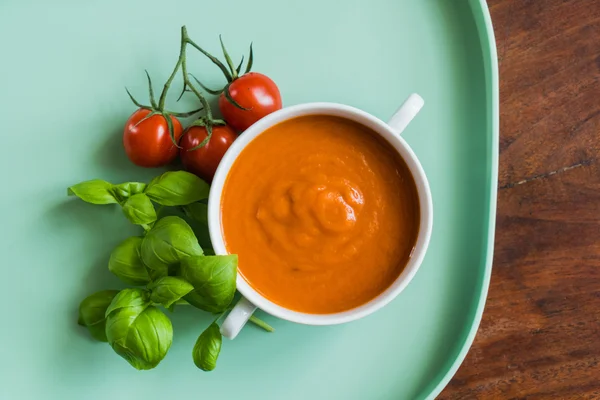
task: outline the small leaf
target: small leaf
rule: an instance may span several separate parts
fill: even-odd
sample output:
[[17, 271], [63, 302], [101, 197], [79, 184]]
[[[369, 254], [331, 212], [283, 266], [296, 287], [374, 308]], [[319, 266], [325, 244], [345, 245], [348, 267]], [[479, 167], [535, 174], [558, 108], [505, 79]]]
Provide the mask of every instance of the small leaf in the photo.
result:
[[226, 49], [222, 39], [221, 35], [219, 35], [219, 38], [223, 54], [229, 67], [231, 73], [234, 78], [235, 78], [235, 68], [231, 59]]
[[189, 257], [181, 260], [180, 271], [180, 275], [194, 286], [194, 291], [190, 292], [184, 299], [194, 306], [209, 312], [222, 312], [231, 304], [236, 290], [236, 283], [238, 260], [237, 255], [226, 255], [222, 256], [199, 256]]
[[151, 300], [155, 303], [162, 304], [164, 307], [169, 308], [184, 296], [194, 289], [190, 283], [179, 277], [167, 276], [159, 279], [151, 284], [148, 288], [151, 292]]
[[103, 180], [90, 180], [72, 186], [68, 188], [68, 196], [76, 196], [88, 203], [101, 205], [118, 203], [118, 202], [113, 193], [113, 185], [110, 183]]
[[174, 133], [174, 128], [172, 118], [172, 116], [166, 113], [161, 114], [165, 120], [167, 124], [168, 130], [171, 140], [175, 147], [180, 148], [180, 147], [175, 138]]
[[134, 182], [127, 182], [116, 185], [114, 185], [112, 191], [115, 196], [120, 202], [124, 201], [131, 196], [139, 193], [143, 193], [146, 187], [146, 183]]
[[141, 246], [143, 239], [140, 237], [130, 237], [121, 242], [111, 253], [108, 265], [108, 269], [125, 283], [138, 286], [145, 285], [150, 282], [150, 277], [148, 271], [141, 258]]
[[187, 112], [180, 112], [166, 111], [167, 114], [177, 117], [186, 118], [191, 116], [203, 110], [204, 108], [202, 107], [198, 108], [198, 109]]
[[244, 74], [250, 72], [253, 65], [253, 45], [251, 42], [247, 67], [246, 68]]
[[205, 126], [207, 133], [207, 135], [200, 144], [189, 149], [186, 151], [193, 151], [203, 147], [207, 145], [211, 139], [212, 137], [212, 123], [201, 122], [199, 122], [205, 124], [199, 126]]
[[154, 95], [152, 82], [149, 74], [147, 70], [145, 70], [145, 71], [147, 77], [149, 89], [149, 96], [152, 107], [155, 109], [157, 108], [157, 104]]
[[242, 65], [243, 65], [244, 58], [243, 54], [242, 57], [238, 66], [236, 69], [236, 75], [239, 75], [239, 73], [241, 70]]
[[169, 171], [152, 180], [146, 189], [145, 194], [153, 201], [159, 204], [167, 206], [179, 206], [193, 203], [208, 197], [210, 187], [207, 183], [195, 175], [184, 171]]
[[106, 342], [107, 340], [106, 334], [105, 332], [106, 320], [105, 316], [106, 310], [114, 298], [119, 292], [118, 290], [105, 290], [93, 294], [85, 298], [80, 304], [79, 309], [78, 324], [87, 327], [90, 333], [95, 340]]
[[214, 321], [198, 338], [193, 349], [193, 361], [198, 368], [204, 371], [211, 371], [215, 369], [222, 344], [222, 336], [218, 324]]
[[143, 105], [138, 102], [129, 91], [127, 88], [125, 88], [127, 93], [129, 96], [131, 100], [137, 107], [142, 108], [148, 109], [149, 107]]
[[242, 106], [234, 100], [229, 91], [229, 86], [228, 84], [225, 88], [223, 93], [228, 101], [237, 108], [238, 108], [245, 111], [251, 110], [248, 108], [246, 108]]
[[217, 90], [211, 89], [207, 87], [201, 82], [193, 75], [190, 73], [189, 75], [207, 92], [213, 95], [218, 95], [223, 92], [224, 88]]
[[177, 98], [176, 102], [179, 102], [183, 96], [186, 92], [189, 92], [189, 90], [187, 90], [187, 84], [185, 81], [181, 92], [178, 98]]
[[152, 111], [150, 112], [137, 122], [135, 123], [134, 127], [136, 127], [145, 121], [149, 119], [158, 114], [156, 111]]
[[213, 63], [219, 67], [224, 74], [229, 83], [232, 79], [231, 73], [228, 71], [226, 66], [220, 61], [209, 53], [203, 49], [190, 39], [188, 37], [187, 42], [191, 45], [210, 59]]
[[122, 207], [123, 212], [129, 221], [134, 224], [139, 225], [152, 224], [157, 218], [156, 211], [149, 197], [143, 193], [138, 193], [126, 200]]

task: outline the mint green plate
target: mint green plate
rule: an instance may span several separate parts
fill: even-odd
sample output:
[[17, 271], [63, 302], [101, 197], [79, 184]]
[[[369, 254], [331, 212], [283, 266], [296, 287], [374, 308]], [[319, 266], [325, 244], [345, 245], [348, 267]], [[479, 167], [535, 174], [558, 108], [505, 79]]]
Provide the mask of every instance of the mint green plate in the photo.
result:
[[[435, 397], [457, 369], [473, 340], [482, 312], [490, 276], [494, 226], [498, 152], [498, 76], [493, 32], [485, 0], [389, 0], [361, 1], [305, 0], [298, 2], [272, 0], [204, 2], [200, 0], [165, 1], [53, 1], [3, 0], [0, 4], [0, 112], [2, 116], [2, 245], [2, 253], [0, 392], [1, 399], [309, 399], [419, 399]], [[124, 92], [125, 85], [141, 99], [146, 95], [144, 69], [148, 69], [157, 84], [166, 78], [177, 58], [180, 26], [185, 24], [195, 40], [218, 54], [218, 33], [222, 33], [232, 53], [240, 56], [252, 39], [255, 45], [255, 69], [271, 76], [280, 86], [286, 105], [315, 101], [343, 102], [387, 119], [410, 92], [417, 92], [427, 101], [423, 110], [405, 132], [405, 137], [420, 158], [431, 183], [435, 213], [433, 236], [425, 262], [408, 288], [386, 308], [358, 322], [332, 327], [300, 326], [263, 315], [278, 331], [270, 335], [249, 325], [235, 341], [225, 341], [217, 370], [204, 374], [193, 365], [190, 349], [210, 318], [195, 309], [179, 309], [173, 316], [175, 339], [168, 356], [155, 370], [138, 373], [104, 344], [92, 342], [86, 332], [75, 323], [79, 301], [94, 290], [122, 287], [106, 268], [109, 251], [120, 241], [135, 232], [115, 207], [95, 207], [66, 197], [67, 186], [93, 177], [117, 181], [147, 179], [157, 172], [136, 168], [126, 160], [120, 141], [123, 123], [134, 108]], [[204, 76], [213, 87], [222, 81], [219, 71], [200, 57], [192, 59], [193, 73]]]

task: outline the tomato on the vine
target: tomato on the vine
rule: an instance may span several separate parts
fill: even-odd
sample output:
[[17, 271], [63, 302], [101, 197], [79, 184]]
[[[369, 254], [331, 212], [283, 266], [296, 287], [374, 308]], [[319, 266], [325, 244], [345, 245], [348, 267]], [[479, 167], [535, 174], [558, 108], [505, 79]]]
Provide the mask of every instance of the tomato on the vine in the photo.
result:
[[208, 88], [195, 78], [197, 83], [208, 92], [212, 94], [219, 94], [219, 108], [226, 122], [237, 131], [243, 131], [262, 118], [269, 114], [282, 108], [282, 101], [279, 89], [273, 80], [264, 74], [254, 72], [250, 72], [253, 64], [253, 49], [251, 43], [248, 61], [244, 72], [240, 74], [244, 59], [244, 56], [237, 67], [235, 67], [220, 37], [223, 54], [227, 62], [227, 66], [197, 45], [195, 47], [199, 50], [221, 69], [227, 81], [226, 85], [221, 90], [212, 90]]
[[263, 74], [254, 72], [249, 72], [233, 80], [225, 90], [229, 90], [229, 95], [241, 108], [233, 104], [227, 97], [224, 92], [220, 94], [219, 101], [219, 108], [225, 120], [237, 131], [243, 131], [262, 118], [269, 114], [282, 108], [282, 101], [279, 89], [273, 80]]
[[227, 125], [213, 125], [211, 138], [204, 146], [194, 149], [201, 144], [208, 136], [207, 128], [204, 126], [191, 126], [185, 130], [180, 142], [180, 158], [186, 170], [198, 176], [208, 182], [211, 182], [219, 164], [223, 156], [237, 137], [233, 129]]
[[[170, 134], [167, 122], [166, 117], [158, 113], [148, 117], [152, 111], [147, 109], [141, 108], [134, 112], [127, 121], [125, 125], [123, 137], [123, 144], [126, 152], [130, 160], [135, 164], [142, 167], [159, 167], [164, 166], [173, 161], [177, 154], [177, 149]], [[170, 115], [173, 127], [173, 136], [176, 143], [182, 135], [183, 128], [179, 120], [175, 117]]]

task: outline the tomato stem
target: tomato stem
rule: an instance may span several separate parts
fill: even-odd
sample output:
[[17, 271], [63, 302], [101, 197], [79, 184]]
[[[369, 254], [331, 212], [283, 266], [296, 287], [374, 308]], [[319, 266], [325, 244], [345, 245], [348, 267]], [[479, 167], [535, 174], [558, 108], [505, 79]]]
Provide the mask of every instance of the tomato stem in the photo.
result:
[[[213, 121], [212, 112], [209, 104], [205, 98], [193, 84], [189, 79], [187, 71], [186, 52], [186, 47], [189, 44], [208, 55], [208, 54], [193, 42], [188, 35], [186, 26], [182, 26], [181, 31], [181, 37], [179, 57], [177, 62], [171, 74], [165, 83], [159, 99], [157, 108], [168, 120], [168, 116], [165, 113], [177, 116], [189, 116], [203, 109], [205, 113], [206, 126], [208, 134], [207, 140], [212, 136], [212, 129]], [[180, 98], [188, 89], [195, 94], [201, 103], [202, 107], [194, 112], [188, 113], [170, 113], [164, 111], [167, 93], [172, 83], [180, 68], [182, 73], [183, 83], [183, 89]], [[170, 134], [175, 145], [179, 147], [174, 139], [172, 129], [172, 122], [167, 120], [169, 127]], [[148, 76], [150, 88], [151, 88], [150, 78]], [[152, 94], [151, 101], [153, 101]]]
[[228, 82], [232, 82], [232, 77], [226, 66], [219, 60], [203, 49], [195, 43], [190, 39], [188, 37], [188, 43], [210, 59], [211, 61], [221, 69], [225, 76]]
[[165, 112], [176, 117], [179, 117], [184, 118], [189, 117], [203, 110], [203, 107], [198, 108], [198, 109], [187, 112], [177, 112], [165, 110]]
[[149, 107], [143, 105], [136, 100], [126, 87], [125, 89], [131, 100], [137, 107], [144, 109], [148, 109]]
[[147, 77], [149, 89], [149, 98], [152, 106], [155, 110], [157, 108], [157, 104], [155, 100], [151, 78], [147, 70], [145, 70], [146, 75]]
[[241, 70], [243, 63], [244, 59], [244, 55], [243, 54], [239, 64], [238, 63], [238, 67], [236, 69], [236, 77], [238, 76]]
[[219, 35], [219, 38], [223, 54], [228, 66], [231, 73], [232, 79], [233, 80], [237, 79], [238, 77], [235, 66], [234, 65], [232, 60], [227, 51], [222, 39], [222, 35]]
[[264, 321], [253, 315], [249, 318], [249, 321], [257, 326], [268, 332], [274, 332], [275, 330], [274, 328]]
[[171, 84], [177, 73], [185, 58], [185, 52], [187, 32], [185, 26], [181, 28], [182, 30], [182, 34], [180, 46], [180, 51], [178, 60], [176, 65], [174, 69], [168, 79], [165, 83], [162, 91], [160, 97], [158, 107], [159, 109], [163, 109], [166, 101], [166, 96]]
[[224, 89], [224, 88], [217, 90], [211, 89], [207, 87], [198, 80], [194, 75], [190, 73], [190, 76], [195, 80], [198, 85], [202, 87], [205, 91], [213, 95], [218, 95], [222, 93]]
[[250, 110], [250, 108], [246, 108], [242, 106], [237, 102], [234, 100], [229, 91], [229, 88], [230, 84], [228, 84], [224, 89], [223, 91], [224, 95], [227, 100], [228, 101], [237, 108], [246, 111]]
[[251, 71], [251, 70], [253, 63], [253, 44], [251, 41], [250, 48], [248, 61], [244, 74], [245, 74]]

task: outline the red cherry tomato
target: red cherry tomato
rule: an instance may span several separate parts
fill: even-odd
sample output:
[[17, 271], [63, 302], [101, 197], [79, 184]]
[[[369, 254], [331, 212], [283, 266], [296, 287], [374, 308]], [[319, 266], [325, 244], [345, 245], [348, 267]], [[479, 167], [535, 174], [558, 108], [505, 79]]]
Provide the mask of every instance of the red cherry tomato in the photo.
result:
[[234, 80], [230, 85], [228, 90], [231, 97], [241, 106], [248, 110], [238, 108], [228, 100], [222, 92], [219, 98], [219, 108], [224, 118], [231, 127], [237, 131], [243, 131], [260, 119], [269, 114], [282, 108], [282, 102], [280, 93], [276, 84], [268, 76], [255, 72], [249, 72]]
[[180, 157], [186, 170], [195, 174], [206, 181], [211, 182], [218, 166], [223, 156], [237, 137], [234, 131], [227, 125], [215, 125], [212, 129], [212, 134], [211, 138], [207, 144], [195, 150], [189, 150], [201, 144], [208, 134], [206, 128], [202, 126], [192, 126], [186, 129], [180, 143]]
[[[166, 118], [159, 114], [156, 114], [142, 121], [151, 111], [146, 109], [139, 109], [132, 114], [125, 124], [123, 139], [123, 144], [128, 157], [135, 164], [139, 166], [148, 168], [165, 166], [173, 161], [177, 154], [177, 148], [174, 144], [170, 136]], [[175, 141], [177, 142], [181, 136], [183, 131], [182, 126], [178, 119], [171, 116]]]

